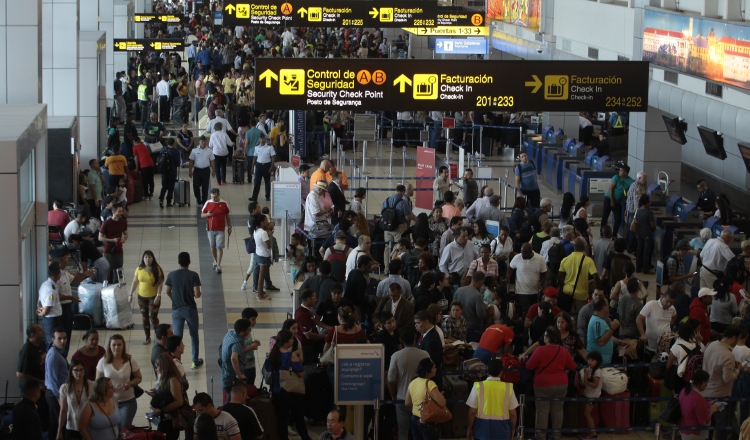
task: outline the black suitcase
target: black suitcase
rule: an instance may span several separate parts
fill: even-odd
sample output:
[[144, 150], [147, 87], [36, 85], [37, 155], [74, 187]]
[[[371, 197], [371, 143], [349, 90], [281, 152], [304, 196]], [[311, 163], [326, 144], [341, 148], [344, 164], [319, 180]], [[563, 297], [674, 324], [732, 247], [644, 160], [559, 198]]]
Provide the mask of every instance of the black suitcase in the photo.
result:
[[247, 400], [247, 404], [254, 410], [263, 429], [264, 433], [263, 440], [270, 440], [279, 438], [278, 433], [276, 411], [269, 394], [262, 394], [262, 395]]
[[325, 424], [328, 413], [333, 408], [333, 387], [330, 382], [326, 368], [316, 365], [305, 365], [305, 394], [304, 398], [305, 416], [309, 421], [315, 424]]
[[353, 132], [347, 132], [342, 135], [340, 141], [342, 150], [352, 150], [354, 147], [354, 142], [353, 138], [354, 136]]
[[[443, 378], [443, 389], [445, 398], [449, 402], [447, 405], [452, 415], [452, 420], [441, 425], [441, 436], [444, 438], [464, 438], [466, 434], [468, 426], [468, 407], [465, 402], [469, 395], [469, 385], [462, 375], [445, 375]], [[460, 400], [460, 402], [450, 402], [454, 399]]]
[[179, 205], [180, 207], [185, 205], [190, 206], [190, 185], [188, 181], [184, 180], [179, 180], [175, 183], [174, 194], [174, 203]]
[[232, 182], [242, 184], [244, 183], [245, 173], [245, 165], [246, 161], [235, 157], [232, 161], [233, 178]]
[[92, 328], [93, 328], [92, 319], [89, 315], [85, 314], [73, 314], [73, 329], [76, 330], [87, 331]]
[[399, 437], [397, 416], [395, 406], [392, 404], [383, 404], [380, 409], [379, 415], [378, 440], [398, 440]]

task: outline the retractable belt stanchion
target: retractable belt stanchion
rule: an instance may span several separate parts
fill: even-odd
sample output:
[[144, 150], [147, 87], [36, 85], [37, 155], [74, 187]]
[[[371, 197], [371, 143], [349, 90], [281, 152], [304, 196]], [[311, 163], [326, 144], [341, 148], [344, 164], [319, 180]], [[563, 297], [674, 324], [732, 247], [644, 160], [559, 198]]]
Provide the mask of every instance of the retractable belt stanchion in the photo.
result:
[[406, 146], [402, 147], [402, 177], [401, 184], [404, 184], [405, 180], [405, 171], [406, 151]]
[[393, 155], [394, 141], [392, 136], [390, 143], [389, 165], [389, 170], [388, 175], [391, 176], [393, 175], [393, 167], [392, 169], [393, 161]]

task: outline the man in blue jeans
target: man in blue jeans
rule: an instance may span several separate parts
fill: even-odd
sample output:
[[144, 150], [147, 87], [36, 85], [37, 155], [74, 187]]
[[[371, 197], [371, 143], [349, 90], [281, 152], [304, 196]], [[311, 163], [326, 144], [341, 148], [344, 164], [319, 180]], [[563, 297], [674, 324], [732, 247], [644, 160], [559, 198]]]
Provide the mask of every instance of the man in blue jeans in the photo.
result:
[[190, 334], [192, 346], [192, 369], [196, 369], [202, 366], [204, 362], [199, 356], [199, 320], [197, 306], [195, 300], [201, 297], [201, 284], [200, 277], [196, 272], [189, 270], [190, 256], [188, 252], [181, 252], [178, 256], [178, 262], [180, 269], [170, 272], [167, 277], [165, 284], [167, 288], [166, 292], [172, 301], [172, 322], [174, 335], [182, 337], [185, 322], [187, 322]]

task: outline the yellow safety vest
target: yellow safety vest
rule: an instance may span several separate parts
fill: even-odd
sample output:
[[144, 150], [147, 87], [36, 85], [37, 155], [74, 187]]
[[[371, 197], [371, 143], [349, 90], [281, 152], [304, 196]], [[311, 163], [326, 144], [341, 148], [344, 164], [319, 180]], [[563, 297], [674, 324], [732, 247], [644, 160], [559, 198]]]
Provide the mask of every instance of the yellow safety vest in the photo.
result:
[[615, 123], [612, 128], [621, 128], [625, 127], [623, 125], [622, 119], [620, 115], [618, 115]]
[[148, 100], [147, 96], [147, 92], [148, 86], [144, 84], [142, 84], [138, 86], [137, 96], [138, 100], [142, 101], [146, 101]]
[[486, 380], [474, 384], [478, 398], [477, 403], [477, 417], [482, 419], [499, 420], [505, 420], [509, 419], [509, 415], [510, 397], [513, 393], [513, 385], [499, 380]]

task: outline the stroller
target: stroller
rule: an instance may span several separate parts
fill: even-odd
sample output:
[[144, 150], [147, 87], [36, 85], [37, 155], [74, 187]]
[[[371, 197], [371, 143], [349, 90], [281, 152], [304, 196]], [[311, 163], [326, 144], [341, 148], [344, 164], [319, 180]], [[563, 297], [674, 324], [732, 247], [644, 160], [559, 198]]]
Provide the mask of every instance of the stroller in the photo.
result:
[[189, 98], [178, 96], [173, 99], [172, 106], [172, 121], [177, 122], [183, 123], [187, 123], [189, 118], [189, 114], [191, 110], [191, 104]]

